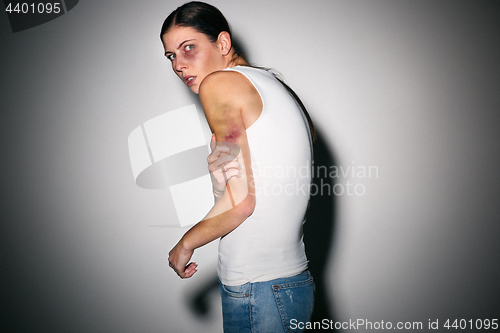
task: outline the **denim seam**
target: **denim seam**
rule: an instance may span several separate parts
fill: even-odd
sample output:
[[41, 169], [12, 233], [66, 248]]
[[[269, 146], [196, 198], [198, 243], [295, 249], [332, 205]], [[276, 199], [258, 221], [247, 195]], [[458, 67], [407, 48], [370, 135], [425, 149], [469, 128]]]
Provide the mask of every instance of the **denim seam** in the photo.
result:
[[254, 294], [252, 292], [252, 288], [253, 284], [251, 282], [249, 285], [249, 298], [248, 302], [249, 308], [249, 319], [251, 332], [254, 332], [254, 328], [255, 326], [253, 322], [252, 302], [254, 297], [253, 298]]
[[224, 285], [222, 283], [222, 288], [225, 294], [230, 297], [237, 298], [242, 298], [249, 297], [249, 293], [235, 293], [230, 291], [226, 289]]
[[290, 288], [305, 285], [312, 284], [314, 281], [312, 277], [310, 279], [303, 281], [294, 282], [281, 284], [273, 285], [273, 290], [278, 290]]
[[314, 286], [314, 280], [312, 277], [307, 280], [281, 284], [273, 285], [272, 286], [273, 291], [275, 298], [279, 311], [284, 331], [288, 333], [292, 333], [294, 332], [288, 329], [283, 307], [280, 296], [278, 292], [291, 288], [311, 285]]
[[278, 288], [274, 288], [278, 286], [272, 286], [273, 288], [273, 293], [275, 297], [275, 300], [277, 304], [283, 327], [284, 332], [289, 332], [286, 325], [286, 319], [284, 315], [284, 311], [281, 303], [279, 295], [277, 294]]

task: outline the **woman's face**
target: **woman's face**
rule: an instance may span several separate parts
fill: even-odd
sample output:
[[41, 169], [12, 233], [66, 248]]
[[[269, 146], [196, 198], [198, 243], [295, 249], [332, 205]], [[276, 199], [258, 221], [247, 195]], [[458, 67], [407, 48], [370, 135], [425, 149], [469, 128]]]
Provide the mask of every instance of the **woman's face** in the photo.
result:
[[198, 94], [200, 84], [206, 76], [215, 71], [223, 69], [227, 67], [226, 59], [224, 56], [224, 45], [218, 40], [214, 43], [210, 42], [206, 35], [190, 27], [174, 26], [167, 31], [162, 37], [166, 57], [171, 61], [173, 70], [181, 79], [194, 93]]

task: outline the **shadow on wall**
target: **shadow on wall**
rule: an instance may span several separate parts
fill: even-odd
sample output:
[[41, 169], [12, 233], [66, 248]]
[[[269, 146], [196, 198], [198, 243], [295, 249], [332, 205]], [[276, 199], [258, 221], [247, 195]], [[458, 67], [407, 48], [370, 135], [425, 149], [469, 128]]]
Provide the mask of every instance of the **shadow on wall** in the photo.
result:
[[[304, 241], [309, 262], [309, 269], [315, 281], [316, 287], [314, 311], [312, 315], [311, 322], [320, 322], [324, 319], [333, 320], [335, 323], [335, 317], [334, 310], [328, 299], [329, 295], [326, 287], [329, 279], [327, 275], [328, 259], [332, 257], [332, 243], [334, 236], [336, 199], [333, 193], [334, 179], [326, 176], [322, 173], [314, 172], [313, 184], [311, 188], [310, 206], [306, 214], [306, 222], [304, 226]], [[317, 129], [317, 137], [313, 146], [314, 150], [314, 170], [318, 170], [318, 167], [325, 166], [328, 171], [331, 166], [335, 166], [335, 159], [331, 150], [321, 134]]]
[[[335, 196], [331, 194], [333, 192], [325, 190], [322, 194], [312, 195], [310, 199], [310, 205], [306, 217], [306, 222], [304, 226], [304, 240], [307, 256], [309, 260], [309, 269], [314, 278], [316, 286], [315, 304], [311, 322], [320, 322], [324, 319], [335, 321], [333, 310], [328, 298], [328, 294], [326, 286], [328, 282], [328, 276], [326, 276], [326, 269], [328, 265], [328, 259], [331, 255], [334, 230], [335, 204]], [[211, 304], [211, 299], [215, 294], [219, 292], [219, 287], [217, 277], [212, 278], [198, 288], [192, 295], [190, 299], [189, 304], [191, 311], [201, 319], [209, 319], [213, 314], [210, 308]], [[320, 133], [317, 133], [317, 139], [314, 145], [315, 168], [326, 165], [327, 169], [335, 164], [333, 155]], [[333, 189], [334, 182], [332, 178], [322, 177], [315, 177], [313, 180], [313, 187], [326, 189], [328, 188]], [[310, 192], [314, 193], [314, 189]]]

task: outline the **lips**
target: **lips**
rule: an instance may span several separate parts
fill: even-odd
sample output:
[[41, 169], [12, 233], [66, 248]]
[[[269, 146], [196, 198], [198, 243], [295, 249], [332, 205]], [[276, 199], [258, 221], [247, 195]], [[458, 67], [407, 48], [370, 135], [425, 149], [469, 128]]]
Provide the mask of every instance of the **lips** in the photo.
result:
[[196, 76], [188, 76], [190, 75], [183, 77], [184, 82], [185, 82], [188, 87], [194, 84], [195, 80], [196, 80]]

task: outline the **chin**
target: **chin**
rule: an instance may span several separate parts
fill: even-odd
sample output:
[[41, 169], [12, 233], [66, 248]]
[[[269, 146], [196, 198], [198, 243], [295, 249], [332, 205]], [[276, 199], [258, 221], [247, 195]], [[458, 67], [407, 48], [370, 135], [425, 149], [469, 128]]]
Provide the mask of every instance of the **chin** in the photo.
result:
[[193, 85], [195, 86], [189, 87], [194, 93], [198, 95], [199, 93], [199, 86], [197, 85]]

